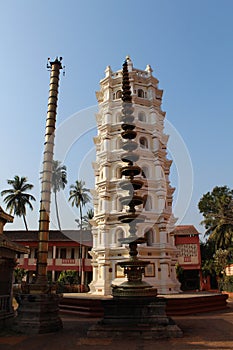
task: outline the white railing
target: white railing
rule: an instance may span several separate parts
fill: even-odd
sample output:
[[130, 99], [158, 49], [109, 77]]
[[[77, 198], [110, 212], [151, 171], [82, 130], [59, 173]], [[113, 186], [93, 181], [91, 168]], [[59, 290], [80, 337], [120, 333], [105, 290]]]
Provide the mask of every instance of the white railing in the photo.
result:
[[[53, 266], [54, 263], [56, 267], [57, 266], [79, 266], [80, 260], [81, 259], [73, 259], [69, 258], [63, 259], [58, 258], [56, 259], [48, 258], [47, 261], [48, 266]], [[27, 269], [28, 269], [28, 265], [31, 266], [36, 266], [37, 260], [38, 259], [32, 258], [24, 258], [22, 259], [18, 259], [17, 261], [19, 264], [21, 266]], [[84, 259], [85, 266], [91, 266], [91, 259], [87, 258]]]

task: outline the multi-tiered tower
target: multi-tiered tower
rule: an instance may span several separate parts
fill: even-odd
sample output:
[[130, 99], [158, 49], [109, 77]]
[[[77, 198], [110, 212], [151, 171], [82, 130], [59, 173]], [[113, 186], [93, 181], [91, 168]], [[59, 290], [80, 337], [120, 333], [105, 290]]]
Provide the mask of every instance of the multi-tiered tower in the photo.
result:
[[[144, 198], [144, 206], [142, 212], [143, 221], [137, 224], [137, 237], [145, 237], [147, 242], [138, 248], [140, 258], [150, 262], [145, 271], [145, 280], [158, 289], [158, 293], [167, 294], [179, 291], [179, 283], [176, 278], [175, 265], [177, 261], [177, 251], [174, 244], [173, 232], [175, 221], [172, 211], [172, 200], [174, 189], [170, 185], [169, 179], [171, 160], [167, 160], [167, 146], [168, 136], [164, 134], [164, 124], [165, 112], [161, 111], [162, 91], [158, 87], [158, 81], [152, 74], [152, 68], [148, 65], [145, 70], [135, 69], [129, 57], [127, 61], [134, 113], [134, 120], [136, 136], [135, 140], [138, 144], [138, 152], [140, 156], [136, 163], [141, 169], [141, 174], [134, 177], [134, 181], [143, 178], [144, 185], [140, 190], [140, 196]], [[122, 181], [122, 174], [121, 169], [125, 166], [122, 160], [122, 155], [125, 151], [122, 147], [121, 125], [122, 121], [122, 71], [113, 72], [109, 66], [105, 70], [106, 76], [100, 83], [100, 91], [96, 93], [99, 105], [99, 112], [96, 117], [98, 134], [94, 139], [96, 147], [96, 161], [93, 165], [95, 173], [95, 188], [92, 192], [94, 201], [93, 236], [92, 262], [93, 270], [93, 280], [89, 286], [92, 293], [106, 295], [111, 294], [111, 284], [118, 285], [124, 281], [123, 271], [117, 263], [127, 258], [129, 254], [127, 246], [122, 239], [128, 237], [128, 224], [121, 222], [119, 218], [126, 210], [124, 206], [125, 190], [121, 185]]]

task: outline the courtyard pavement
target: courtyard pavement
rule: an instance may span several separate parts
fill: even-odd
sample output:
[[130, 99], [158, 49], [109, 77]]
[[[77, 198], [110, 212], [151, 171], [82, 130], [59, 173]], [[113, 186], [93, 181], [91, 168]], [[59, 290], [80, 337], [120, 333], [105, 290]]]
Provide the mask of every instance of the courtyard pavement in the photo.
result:
[[87, 338], [86, 334], [87, 330], [92, 324], [97, 322], [98, 319], [79, 318], [76, 316], [62, 316], [63, 326], [63, 330], [56, 333], [33, 335], [16, 335], [5, 332], [0, 334], [0, 350], [80, 350], [88, 350], [92, 349], [97, 350], [165, 350], [233, 350], [233, 299], [229, 299], [227, 310], [186, 316], [172, 317], [183, 331], [183, 338], [178, 338], [157, 340], [115, 339]]

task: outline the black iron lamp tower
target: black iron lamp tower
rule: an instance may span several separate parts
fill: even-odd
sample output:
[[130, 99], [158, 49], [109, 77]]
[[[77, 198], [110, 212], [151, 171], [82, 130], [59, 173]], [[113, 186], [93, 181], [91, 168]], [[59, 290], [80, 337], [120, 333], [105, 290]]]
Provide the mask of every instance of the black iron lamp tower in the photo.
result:
[[121, 168], [121, 176], [126, 178], [119, 183], [121, 188], [128, 191], [128, 196], [122, 197], [120, 202], [128, 207], [126, 214], [118, 216], [120, 221], [129, 225], [129, 237], [119, 240], [125, 244], [129, 244], [129, 253], [130, 259], [119, 263], [122, 268], [124, 268], [124, 272], [127, 277], [127, 281], [118, 286], [113, 286], [112, 295], [118, 297], [133, 296], [137, 297], [144, 296], [148, 296], [155, 297], [157, 294], [157, 290], [143, 280], [142, 282], [142, 277], [145, 271], [145, 267], [151, 262], [138, 259], [137, 245], [147, 242], [144, 237], [138, 237], [136, 234], [136, 225], [144, 220], [144, 218], [140, 213], [136, 211], [136, 207], [144, 204], [145, 198], [139, 195], [136, 191], [142, 188], [144, 181], [140, 178], [134, 177], [142, 173], [141, 167], [135, 164], [139, 159], [139, 152], [137, 152], [138, 145], [135, 140], [137, 135], [134, 122], [132, 99], [129, 78], [128, 68], [126, 59], [123, 65], [122, 92], [122, 130], [121, 135], [123, 139], [123, 147], [124, 152], [121, 157], [121, 159], [126, 165]]

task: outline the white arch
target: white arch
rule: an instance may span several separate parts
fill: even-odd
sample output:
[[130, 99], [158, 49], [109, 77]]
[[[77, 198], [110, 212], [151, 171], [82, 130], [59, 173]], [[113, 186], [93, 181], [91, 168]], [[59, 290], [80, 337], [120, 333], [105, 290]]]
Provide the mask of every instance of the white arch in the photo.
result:
[[146, 149], [148, 149], [149, 144], [148, 139], [147, 137], [143, 136], [142, 135], [139, 139], [139, 143], [141, 148]]
[[142, 122], [146, 122], [147, 120], [146, 115], [144, 111], [139, 111], [138, 114], [138, 120]]
[[155, 232], [153, 228], [149, 228], [148, 230], [147, 227], [144, 231], [144, 237], [146, 238], [147, 242], [146, 241], [147, 246], [152, 246], [155, 242]]

